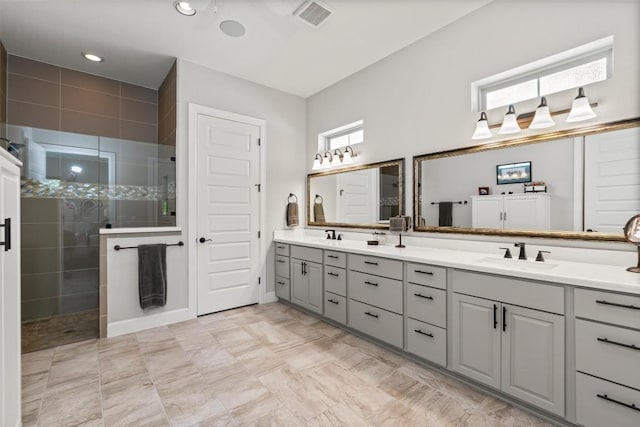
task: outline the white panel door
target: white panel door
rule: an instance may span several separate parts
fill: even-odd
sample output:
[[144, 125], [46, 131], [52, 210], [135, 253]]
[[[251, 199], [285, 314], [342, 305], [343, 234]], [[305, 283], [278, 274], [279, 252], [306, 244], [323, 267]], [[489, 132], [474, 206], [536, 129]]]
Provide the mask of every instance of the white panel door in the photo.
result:
[[260, 173], [259, 169], [260, 149], [259, 145], [260, 127], [251, 124], [199, 114], [197, 118], [197, 235], [199, 241], [197, 245], [198, 315], [229, 309], [258, 302], [259, 248], [258, 239], [260, 206], [258, 188]]
[[564, 416], [564, 320], [563, 316], [515, 306], [503, 305], [504, 309], [502, 348], [502, 390], [514, 396], [560, 416]]
[[587, 136], [585, 140], [584, 203], [584, 223], [585, 231], [591, 230], [601, 232], [622, 233], [622, 228], [628, 219], [640, 211], [640, 128], [632, 128], [623, 130]]
[[3, 244], [0, 248], [0, 426], [20, 426], [21, 414], [21, 346], [20, 313], [20, 223], [19, 201], [20, 177], [19, 168], [3, 157], [9, 155], [4, 152], [0, 154], [0, 224], [6, 225], [0, 228], [0, 240]]
[[501, 339], [499, 325], [499, 314], [501, 307], [500, 303], [489, 300], [453, 293], [453, 353], [452, 360], [453, 370], [496, 388], [500, 389]]
[[338, 175], [337, 184], [337, 192], [338, 222], [354, 224], [370, 224], [376, 222], [377, 208], [374, 203], [376, 198], [374, 190], [375, 184], [374, 177], [378, 170], [376, 169], [367, 169], [369, 170], [354, 171]]

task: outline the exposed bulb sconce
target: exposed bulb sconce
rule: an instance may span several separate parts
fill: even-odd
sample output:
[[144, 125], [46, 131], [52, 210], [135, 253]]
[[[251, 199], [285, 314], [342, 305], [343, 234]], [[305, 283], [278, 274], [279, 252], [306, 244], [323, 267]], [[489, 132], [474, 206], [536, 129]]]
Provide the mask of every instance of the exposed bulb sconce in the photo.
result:
[[312, 168], [312, 170], [319, 170], [323, 169], [323, 164], [322, 166], [323, 161], [323, 157], [321, 154], [317, 153], [315, 156], [314, 161]]
[[487, 117], [485, 112], [481, 112], [480, 118], [477, 123], [476, 128], [472, 137], [473, 140], [484, 139], [489, 138], [493, 136], [489, 128]]
[[584, 90], [581, 86], [579, 89], [578, 96], [574, 100], [571, 109], [567, 118], [565, 122], [575, 122], [587, 120], [596, 117], [596, 115], [593, 111], [591, 107], [587, 98], [584, 93]]
[[555, 123], [552, 118], [550, 112], [549, 108], [547, 104], [546, 98], [543, 96], [535, 112], [534, 118], [528, 128], [531, 129], [541, 129], [551, 127], [555, 125]]
[[515, 113], [515, 109], [513, 105], [509, 105], [507, 113], [506, 113], [501, 127], [498, 133], [501, 134], [509, 134], [516, 133], [522, 131], [517, 121], [517, 118]]

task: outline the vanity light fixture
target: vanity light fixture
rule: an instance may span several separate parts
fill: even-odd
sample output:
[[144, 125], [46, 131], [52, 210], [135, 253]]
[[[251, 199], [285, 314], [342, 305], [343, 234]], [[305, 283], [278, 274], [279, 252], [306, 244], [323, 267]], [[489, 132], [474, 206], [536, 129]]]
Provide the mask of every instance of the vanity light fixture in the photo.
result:
[[333, 153], [334, 161], [336, 161], [335, 158], [339, 159], [341, 165], [347, 165], [353, 163], [353, 157], [356, 157], [356, 154], [350, 146], [346, 146], [344, 149], [344, 153], [340, 148], [335, 149]]
[[95, 54], [87, 52], [83, 52], [82, 55], [86, 60], [93, 62], [103, 62], [104, 60], [103, 58]]
[[176, 1], [174, 4], [175, 9], [181, 14], [187, 16], [192, 16], [196, 14], [196, 9], [192, 6], [190, 2], [186, 1]]
[[543, 95], [541, 98], [540, 104], [537, 108], [533, 119], [531, 123], [528, 128], [531, 129], [541, 129], [551, 127], [555, 125], [555, 123], [552, 118], [547, 103], [546, 99]]
[[321, 154], [317, 153], [315, 156], [314, 161], [312, 168], [314, 171], [323, 169], [323, 157]]
[[507, 113], [506, 113], [501, 127], [498, 133], [501, 134], [510, 134], [520, 132], [521, 130], [516, 118], [515, 109], [513, 105], [509, 105]]
[[472, 137], [473, 140], [484, 139], [489, 138], [493, 136], [489, 128], [487, 117], [485, 112], [481, 112], [480, 118], [476, 124], [476, 128]]
[[575, 122], [587, 120], [596, 117], [596, 115], [593, 111], [590, 105], [587, 97], [585, 96], [583, 87], [579, 88], [578, 96], [574, 100], [571, 109], [567, 118], [565, 122]]
[[324, 155], [324, 159], [322, 163], [322, 169], [326, 169], [324, 170], [330, 169], [333, 165], [334, 157], [330, 151], [326, 151]]

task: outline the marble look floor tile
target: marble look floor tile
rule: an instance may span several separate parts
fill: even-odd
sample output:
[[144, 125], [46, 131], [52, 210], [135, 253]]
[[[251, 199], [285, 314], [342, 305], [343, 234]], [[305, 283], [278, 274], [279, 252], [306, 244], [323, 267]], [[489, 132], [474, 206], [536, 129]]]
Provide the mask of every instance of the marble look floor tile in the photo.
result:
[[175, 347], [167, 349], [145, 354], [144, 361], [150, 376], [153, 381], [163, 379], [165, 380], [170, 377], [178, 377], [192, 373], [196, 373], [197, 369], [191, 362], [189, 356], [179, 347]]
[[164, 380], [155, 382], [157, 390], [169, 421], [173, 425], [195, 425], [206, 420], [216, 417], [220, 417], [226, 414], [226, 410], [222, 403], [217, 399], [209, 386], [202, 378], [199, 373], [186, 375], [166, 382]]
[[275, 352], [279, 352], [304, 344], [305, 341], [301, 338], [290, 332], [287, 328], [279, 326], [275, 326], [265, 321], [259, 321], [261, 322], [256, 322], [245, 328], [249, 334], [253, 336], [263, 345]]
[[155, 386], [146, 373], [117, 380], [102, 386], [103, 405], [103, 414], [105, 426], [125, 425], [129, 426], [148, 425], [169, 425], [157, 392]]
[[[351, 367], [351, 371], [369, 383], [375, 385], [377, 385], [386, 380], [389, 375], [397, 371], [393, 367], [374, 358], [368, 357]], [[401, 376], [403, 374], [397, 373]]]
[[256, 346], [242, 354], [236, 356], [236, 360], [243, 364], [247, 372], [252, 375], [258, 375], [275, 369], [285, 364], [285, 361], [275, 353], [267, 348], [262, 346]]
[[48, 372], [51, 366], [55, 349], [51, 348], [51, 349], [42, 350], [30, 353], [27, 353], [22, 356], [22, 375], [28, 375], [46, 372]]
[[124, 352], [120, 355], [110, 355], [106, 357], [101, 353], [99, 353], [100, 377], [101, 383], [104, 384], [121, 379], [137, 375], [141, 373], [147, 373], [147, 368], [141, 353], [137, 350], [128, 351]]
[[[311, 342], [279, 353], [279, 354], [289, 366], [291, 370], [299, 372], [303, 370], [312, 368], [333, 361], [334, 359], [328, 351], [324, 351], [318, 346], [316, 342]], [[330, 340], [330, 338], [325, 338], [326, 340]]]
[[102, 417], [102, 403], [100, 387], [98, 381], [92, 381], [87, 383], [73, 384], [66, 384], [62, 386], [50, 388], [46, 391], [42, 407], [39, 418], [38, 424], [42, 426], [71, 426], [100, 421]]
[[[338, 404], [306, 423], [306, 426], [313, 427], [367, 427], [373, 424], [366, 421], [352, 410], [351, 410], [349, 406], [345, 404]], [[415, 424], [416, 426], [421, 424]]]
[[83, 359], [87, 358], [89, 354], [94, 355], [97, 353], [98, 345], [98, 340], [96, 339], [69, 344], [55, 348], [53, 359], [53, 363], [62, 362], [69, 360], [76, 360], [79, 358]]
[[271, 411], [265, 415], [259, 417], [253, 421], [251, 421], [249, 425], [256, 427], [297, 427], [305, 425], [305, 421], [299, 418], [295, 415], [286, 407], [281, 407], [276, 410]]
[[402, 373], [395, 369], [394, 371], [383, 378], [379, 383], [379, 388], [387, 393], [396, 399], [401, 400], [405, 399], [410, 393], [412, 388], [418, 385], [418, 381], [409, 376]]
[[377, 426], [395, 426], [402, 425], [403, 419], [405, 416], [411, 412], [411, 408], [396, 400], [392, 400], [392, 401], [380, 407], [368, 418], [368, 422]]
[[272, 394], [256, 377], [242, 373], [227, 378], [223, 381], [213, 384], [209, 383], [209, 389], [217, 399], [223, 404], [226, 409], [231, 410], [257, 400], [263, 396]]
[[259, 420], [278, 412], [282, 409], [283, 405], [280, 400], [270, 393], [268, 392], [242, 405], [236, 407], [230, 412], [233, 418], [240, 426], [248, 425], [252, 425]]

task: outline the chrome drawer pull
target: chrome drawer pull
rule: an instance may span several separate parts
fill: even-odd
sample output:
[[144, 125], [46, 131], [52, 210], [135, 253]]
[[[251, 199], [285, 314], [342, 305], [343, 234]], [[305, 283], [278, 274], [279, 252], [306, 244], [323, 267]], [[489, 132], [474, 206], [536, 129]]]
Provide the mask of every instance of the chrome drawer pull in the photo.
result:
[[414, 296], [426, 299], [433, 300], [433, 297], [429, 296], [426, 296], [419, 293], [414, 293]]
[[378, 266], [378, 263], [376, 262], [364, 261], [364, 264], [373, 265]]
[[337, 305], [340, 303], [337, 301], [335, 301], [331, 299], [328, 299], [327, 301]]
[[340, 258], [338, 256], [334, 255], [327, 255], [328, 258], [336, 259]]
[[433, 334], [428, 333], [421, 331], [423, 330], [418, 329], [414, 329], [414, 332], [418, 333], [422, 335], [429, 336], [427, 337], [433, 338]]
[[415, 273], [424, 274], [433, 276], [434, 274], [433, 272], [420, 270], [414, 270]]
[[606, 338], [597, 338], [598, 341], [627, 348], [640, 351], [640, 347], [639, 347], [634, 344], [627, 344], [621, 343], [614, 341], [612, 341]]
[[281, 285], [285, 285], [285, 282], [280, 281], [276, 282]]
[[326, 273], [331, 276], [338, 277], [339, 277], [339, 274], [331, 272]]
[[606, 400], [619, 405], [638, 411], [640, 411], [640, 407], [638, 407], [634, 404], [628, 404], [611, 398], [606, 395], [596, 394], [597, 397], [601, 399]]
[[640, 307], [632, 305], [627, 305], [623, 304], [613, 303], [603, 300], [596, 300], [595, 302], [598, 304], [608, 305], [618, 307], [631, 309], [636, 310], [640, 310]]
[[281, 263], [285, 263], [285, 261], [283, 260], [278, 259], [277, 262]]
[[364, 281], [364, 283], [369, 285], [376, 286], [377, 288], [378, 284], [379, 283], [376, 283], [368, 281]]
[[374, 314], [369, 312], [365, 312], [365, 314], [372, 317], [376, 318], [380, 317], [376, 314]]

